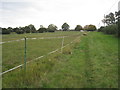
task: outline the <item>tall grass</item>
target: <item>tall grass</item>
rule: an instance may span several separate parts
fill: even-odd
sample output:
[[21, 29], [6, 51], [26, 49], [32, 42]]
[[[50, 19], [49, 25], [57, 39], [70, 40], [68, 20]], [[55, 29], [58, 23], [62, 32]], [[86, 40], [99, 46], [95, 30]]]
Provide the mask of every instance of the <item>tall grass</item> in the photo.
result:
[[105, 35], [101, 33], [95, 32], [91, 32], [86, 36], [78, 37], [74, 43], [68, 46], [63, 49], [63, 53], [57, 52], [41, 59], [37, 61], [27, 64], [27, 66], [26, 73], [23, 68], [21, 68], [12, 72], [6, 73], [8, 74], [3, 75], [3, 87], [6, 88], [117, 88], [118, 86], [118, 39], [117, 39], [111, 35]]
[[[34, 59], [43, 55], [45, 55], [52, 51], [57, 50], [55, 49], [61, 48], [62, 44], [61, 45], [62, 41], [62, 38], [55, 38], [51, 39], [41, 39], [29, 40], [28, 38], [27, 43], [27, 61], [30, 61]], [[24, 41], [20, 41], [16, 42], [5, 43], [1, 46], [3, 46], [2, 54], [3, 52], [2, 61], [3, 67], [3, 71], [5, 71], [12, 68], [16, 66], [24, 63]], [[66, 32], [62, 32], [64, 33], [58, 32], [60, 33], [54, 33], [54, 37], [55, 36], [59, 36], [63, 35], [61, 36], [66, 35], [71, 37], [65, 37], [64, 41], [64, 45], [68, 44], [69, 43], [77, 37], [78, 36], [71, 36], [68, 34], [74, 35], [79, 33], [77, 32], [72, 32], [74, 33]], [[41, 35], [42, 36], [51, 37], [51, 34], [53, 35], [52, 33], [49, 33], [46, 35], [38, 34], [37, 37]], [[15, 35], [11, 36], [11, 35], [9, 36], [5, 36], [7, 37], [6, 40], [9, 40], [9, 37], [13, 37], [11, 38], [16, 39], [16, 35], [14, 36]], [[34, 37], [36, 35], [32, 34], [31, 33], [30, 37]], [[21, 37], [24, 35], [20, 36]]]

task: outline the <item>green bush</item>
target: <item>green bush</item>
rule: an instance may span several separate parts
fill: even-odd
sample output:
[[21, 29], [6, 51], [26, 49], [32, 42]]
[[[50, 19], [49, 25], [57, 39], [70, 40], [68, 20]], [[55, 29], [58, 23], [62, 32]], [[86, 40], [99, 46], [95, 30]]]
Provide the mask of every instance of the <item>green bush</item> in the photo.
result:
[[106, 27], [101, 29], [102, 32], [106, 34], [113, 34], [117, 35], [118, 31], [117, 25], [115, 23], [114, 25], [106, 26]]
[[98, 32], [102, 32], [102, 31], [104, 28], [102, 25], [98, 30]]
[[24, 32], [24, 31], [19, 29], [15, 32], [18, 34], [23, 34]]
[[6, 29], [7, 28], [2, 28], [2, 34], [10, 34], [10, 30]]
[[90, 25], [86, 25], [84, 28], [84, 30], [91, 31], [95, 31], [96, 30], [96, 26], [91, 24]]
[[40, 33], [47, 32], [47, 29], [45, 28], [39, 28], [38, 31]]
[[49, 32], [55, 32], [55, 30], [49, 29], [46, 30]]

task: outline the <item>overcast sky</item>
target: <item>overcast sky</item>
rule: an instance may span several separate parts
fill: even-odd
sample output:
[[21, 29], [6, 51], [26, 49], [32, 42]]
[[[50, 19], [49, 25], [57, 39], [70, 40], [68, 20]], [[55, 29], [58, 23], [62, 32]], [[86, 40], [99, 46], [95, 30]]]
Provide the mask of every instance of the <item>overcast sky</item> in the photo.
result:
[[104, 14], [108, 14], [110, 12], [114, 12], [118, 10], [118, 1], [120, 0], [0, 0], [0, 27], [14, 27], [25, 26], [31, 24], [36, 25], [34, 26], [38, 29], [42, 24], [44, 27], [48, 27], [49, 24], [53, 24], [57, 25], [60, 30], [62, 24], [65, 22], [67, 22], [70, 26], [71, 29], [75, 28], [76, 25], [80, 25], [84, 26], [89, 24], [93, 24], [97, 26], [97, 27], [104, 24], [100, 23], [104, 16]]

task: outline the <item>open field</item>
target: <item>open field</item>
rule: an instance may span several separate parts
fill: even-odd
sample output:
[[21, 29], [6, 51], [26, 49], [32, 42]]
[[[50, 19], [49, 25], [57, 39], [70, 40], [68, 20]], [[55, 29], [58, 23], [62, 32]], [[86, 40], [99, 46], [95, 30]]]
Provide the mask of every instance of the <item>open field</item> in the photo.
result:
[[[76, 35], [77, 33], [73, 31], [74, 32], [70, 32], [68, 31], [63, 33], [62, 31], [56, 31], [54, 35], [54, 33], [45, 32], [47, 33], [35, 33], [29, 34], [31, 33], [23, 34], [15, 34], [15, 33], [8, 35], [2, 35], [2, 40], [3, 42], [6, 41], [16, 40], [24, 38], [26, 36], [28, 38], [35, 38], [48, 37], [56, 37], [63, 36]], [[78, 35], [80, 33], [79, 31]]]
[[[20, 68], [10, 72], [3, 75], [3, 88], [34, 88], [117, 88], [118, 86], [118, 39], [110, 35], [105, 35], [101, 33], [95, 32], [91, 32], [86, 36], [82, 36], [82, 32], [63, 32], [65, 33], [59, 32], [61, 33], [58, 32], [54, 33], [47, 33], [46, 37], [63, 36], [67, 35], [70, 37], [65, 37], [64, 44], [65, 45], [69, 43], [74, 40], [76, 40], [74, 42], [63, 49], [63, 53], [60, 53], [60, 49], [55, 53], [48, 55], [44, 57], [39, 60], [31, 62], [32, 63], [27, 64], [27, 68], [25, 73], [24, 68]], [[40, 56], [48, 53], [61, 47], [62, 38], [56, 38], [52, 39], [44, 39], [28, 40], [27, 43], [28, 47], [27, 48], [27, 60], [31, 60]], [[3, 71], [4, 71], [11, 68], [24, 62], [24, 41], [19, 41], [21, 42], [17, 42], [5, 43], [3, 45]], [[19, 38], [15, 35], [16, 38], [13, 38], [15, 36], [8, 36], [3, 36], [3, 40], [6, 41], [17, 39], [24, 37], [24, 35], [19, 35]], [[32, 37], [32, 38], [42, 36], [40, 37], [45, 37], [44, 34], [34, 34], [36, 35], [35, 37], [33, 33], [33, 36], [31, 35], [26, 37]]]
[[[55, 32], [57, 33], [49, 33], [37, 34], [39, 33], [35, 34], [26, 34], [18, 35], [18, 36], [17, 38], [17, 34], [9, 35], [3, 35], [3, 43], [5, 39], [5, 41], [10, 41], [14, 39], [15, 40], [24, 38], [25, 35], [28, 38], [36, 38], [45, 37], [43, 38], [50, 37], [55, 37], [57, 38], [48, 39], [50, 38], [46, 39], [28, 39], [27, 42], [27, 61], [29, 61], [46, 54], [59, 48], [60, 50], [62, 43], [62, 39], [64, 38], [58, 38], [56, 37], [63, 36], [68, 36], [70, 37], [65, 37], [64, 40], [64, 45], [68, 44], [69, 43], [73, 40], [79, 35], [82, 33], [78, 32], [63, 32], [65, 33], [59, 32]], [[17, 41], [5, 43], [2, 45], [3, 49], [2, 51], [3, 55], [3, 61], [2, 59], [3, 67], [3, 71], [5, 71], [14, 67], [23, 63], [24, 63], [24, 40], [20, 41]]]

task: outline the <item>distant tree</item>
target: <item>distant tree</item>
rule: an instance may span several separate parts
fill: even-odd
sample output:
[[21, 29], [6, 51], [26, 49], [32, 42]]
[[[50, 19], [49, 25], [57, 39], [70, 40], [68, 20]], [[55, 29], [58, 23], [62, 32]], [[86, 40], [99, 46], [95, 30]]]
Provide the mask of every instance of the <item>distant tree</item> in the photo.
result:
[[18, 28], [18, 27], [14, 28], [13, 27], [13, 32], [16, 32]]
[[31, 24], [29, 25], [28, 26], [30, 30], [30, 33], [35, 33], [36, 31], [36, 27], [35, 29], [34, 25]]
[[117, 12], [115, 12], [116, 22], [117, 25], [119, 20], [120, 23], [120, 10]]
[[44, 26], [43, 28], [39, 28], [38, 31], [40, 33], [46, 32], [47, 30]]
[[62, 26], [62, 30], [65, 31], [69, 30], [70, 26], [66, 23], [65, 22]]
[[84, 28], [84, 30], [88, 30], [89, 26], [90, 25], [85, 25]]
[[104, 16], [104, 19], [102, 21], [105, 25], [105, 22], [108, 26], [116, 23], [115, 20], [116, 22], [115, 15], [115, 14], [111, 12], [112, 13], [107, 14], [109, 15]]
[[26, 33], [30, 33], [30, 28], [27, 26], [24, 27], [24, 32]]
[[8, 27], [7, 30], [10, 30], [8, 31], [13, 32], [13, 28], [12, 27]]
[[40, 27], [37, 31], [40, 33], [47, 32], [47, 28], [46, 28], [42, 25], [40, 25]]
[[86, 25], [84, 28], [84, 30], [91, 31], [95, 31], [96, 30], [96, 26], [91, 24], [90, 25]]
[[101, 26], [98, 30], [98, 32], [102, 32], [105, 27]]
[[81, 25], [77, 25], [75, 28], [75, 31], [79, 31], [82, 30], [82, 26]]
[[23, 28], [21, 27], [17, 28], [16, 29], [16, 33], [19, 34], [23, 34], [24, 32]]
[[10, 34], [10, 30], [9, 30], [6, 28], [2, 28], [2, 34]]
[[55, 32], [57, 30], [57, 26], [53, 24], [50, 24], [47, 29], [48, 32]]

